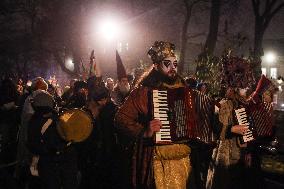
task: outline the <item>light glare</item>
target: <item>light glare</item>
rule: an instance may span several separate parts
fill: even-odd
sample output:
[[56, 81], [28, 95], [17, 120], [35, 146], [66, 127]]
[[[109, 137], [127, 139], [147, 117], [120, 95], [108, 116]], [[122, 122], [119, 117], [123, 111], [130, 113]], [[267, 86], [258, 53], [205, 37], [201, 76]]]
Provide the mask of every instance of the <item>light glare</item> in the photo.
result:
[[68, 58], [65, 63], [65, 67], [70, 70], [73, 71], [74, 69], [74, 64], [71, 58]]
[[102, 23], [100, 27], [101, 32], [105, 39], [110, 40], [111, 40], [117, 37], [119, 33], [119, 29], [118, 24], [111, 20], [106, 20], [103, 22]]
[[271, 63], [275, 62], [276, 58], [276, 57], [275, 53], [271, 52], [267, 52], [269, 53], [265, 54], [264, 58], [267, 63]]

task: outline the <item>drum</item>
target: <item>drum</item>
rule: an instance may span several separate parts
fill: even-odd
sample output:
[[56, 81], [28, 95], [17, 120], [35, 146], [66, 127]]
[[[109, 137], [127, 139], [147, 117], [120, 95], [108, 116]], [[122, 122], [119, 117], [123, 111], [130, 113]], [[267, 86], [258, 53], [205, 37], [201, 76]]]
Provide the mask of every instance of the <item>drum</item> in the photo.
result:
[[65, 141], [70, 142], [81, 142], [85, 140], [89, 137], [91, 133], [93, 128], [93, 124], [91, 115], [89, 113], [79, 109], [69, 109], [71, 110], [64, 111], [59, 117], [59, 119], [57, 125], [57, 130], [59, 134]]

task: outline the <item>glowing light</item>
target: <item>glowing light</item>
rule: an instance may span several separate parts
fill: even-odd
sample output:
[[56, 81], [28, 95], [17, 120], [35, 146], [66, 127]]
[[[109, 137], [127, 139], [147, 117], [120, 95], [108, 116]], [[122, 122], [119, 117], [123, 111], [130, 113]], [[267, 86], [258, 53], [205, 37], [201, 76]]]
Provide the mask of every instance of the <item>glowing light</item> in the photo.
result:
[[113, 20], [112, 20], [108, 19], [110, 20], [106, 20], [101, 23], [100, 27], [100, 31], [104, 38], [108, 40], [111, 40], [115, 38], [119, 35], [120, 31], [119, 25]]
[[281, 104], [281, 107], [284, 107], [284, 104]]
[[65, 67], [70, 70], [73, 71], [74, 69], [74, 64], [71, 58], [67, 58], [69, 59], [66, 59], [65, 63]]
[[271, 52], [269, 52], [264, 55], [264, 59], [267, 63], [271, 63], [275, 62], [276, 58], [276, 57], [275, 53]]

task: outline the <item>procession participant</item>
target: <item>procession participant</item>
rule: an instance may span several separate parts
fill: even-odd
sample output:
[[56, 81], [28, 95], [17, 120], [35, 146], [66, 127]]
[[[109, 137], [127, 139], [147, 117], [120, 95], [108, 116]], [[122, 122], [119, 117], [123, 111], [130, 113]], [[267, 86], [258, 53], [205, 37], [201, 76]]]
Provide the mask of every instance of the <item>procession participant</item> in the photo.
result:
[[[262, 141], [267, 137], [269, 138], [273, 135], [272, 130], [272, 110], [270, 105], [266, 105], [261, 102], [261, 97], [266, 90], [272, 86], [270, 81], [263, 75], [262, 78], [258, 83], [257, 90], [249, 97], [244, 93], [247, 88], [251, 88], [254, 84], [251, 65], [244, 59], [227, 55], [222, 58], [223, 69], [222, 71], [223, 75], [221, 81], [226, 96], [219, 102], [220, 106], [219, 110], [220, 132], [218, 139], [217, 146], [214, 150], [208, 172], [206, 187], [208, 189], [225, 189], [230, 188], [234, 189], [249, 188], [263, 188], [263, 179], [261, 179], [260, 171], [252, 173], [250, 169], [253, 164], [255, 165], [256, 161], [252, 162], [251, 154], [258, 148], [258, 143]], [[255, 127], [254, 128], [253, 136], [247, 132], [252, 130], [251, 126]], [[241, 120], [248, 119], [246, 121], [239, 122], [238, 116], [242, 116]], [[255, 132], [261, 137], [258, 138], [254, 138]], [[235, 110], [241, 110], [242, 107], [242, 113], [238, 114]], [[248, 141], [243, 141], [245, 137], [250, 140]], [[260, 131], [266, 132], [264, 133], [258, 131]], [[253, 174], [248, 174], [249, 172]]]
[[126, 98], [129, 94], [130, 90], [130, 86], [127, 74], [121, 59], [117, 51], [116, 52], [117, 72], [117, 83], [114, 87], [112, 96], [115, 103], [120, 106], [124, 102]]
[[[171, 188], [182, 189], [186, 188], [188, 184], [188, 180], [191, 170], [190, 155], [191, 149], [188, 142], [175, 143], [166, 145], [156, 145], [153, 139], [156, 132], [159, 132], [162, 126], [162, 122], [157, 118], [152, 118], [151, 111], [152, 103], [150, 98], [153, 89], [164, 90], [171, 90], [169, 89], [180, 90], [179, 96], [183, 94], [188, 97], [185, 101], [189, 108], [182, 110], [178, 116], [183, 116], [183, 112], [187, 111], [190, 115], [188, 122], [191, 126], [197, 128], [202, 125], [210, 127], [211, 120], [213, 113], [213, 106], [209, 99], [205, 96], [196, 91], [187, 88], [185, 83], [181, 77], [177, 74], [178, 63], [174, 51], [175, 47], [172, 43], [160, 41], [156, 41], [147, 53], [153, 62], [153, 66], [149, 73], [146, 73], [137, 86], [122, 105], [118, 111], [115, 118], [117, 124], [118, 132], [129, 138], [134, 145], [134, 151], [132, 159], [131, 172], [131, 180], [132, 184], [131, 188]], [[208, 140], [212, 139], [209, 131], [207, 136]], [[172, 114], [176, 113], [173, 110]]]

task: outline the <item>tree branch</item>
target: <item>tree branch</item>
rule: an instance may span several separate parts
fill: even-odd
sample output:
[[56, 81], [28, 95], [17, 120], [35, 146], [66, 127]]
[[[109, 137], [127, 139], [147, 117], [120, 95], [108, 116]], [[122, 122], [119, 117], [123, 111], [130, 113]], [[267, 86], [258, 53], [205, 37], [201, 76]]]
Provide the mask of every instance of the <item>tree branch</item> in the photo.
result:
[[261, 16], [259, 14], [259, 0], [251, 0], [253, 7], [254, 12], [256, 16], [257, 17]]
[[274, 5], [275, 5], [276, 1], [277, 0], [273, 0], [271, 3], [269, 0], [266, 0], [265, 10], [263, 14], [263, 18], [266, 18], [269, 14], [271, 10], [272, 10]]
[[284, 3], [282, 3], [277, 7], [276, 8], [276, 9], [269, 14], [265, 19], [263, 25], [265, 28], [266, 28], [271, 20], [275, 15], [277, 13], [284, 7]]

